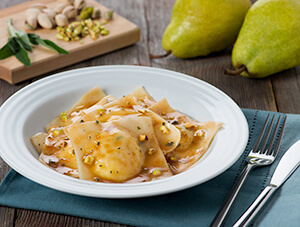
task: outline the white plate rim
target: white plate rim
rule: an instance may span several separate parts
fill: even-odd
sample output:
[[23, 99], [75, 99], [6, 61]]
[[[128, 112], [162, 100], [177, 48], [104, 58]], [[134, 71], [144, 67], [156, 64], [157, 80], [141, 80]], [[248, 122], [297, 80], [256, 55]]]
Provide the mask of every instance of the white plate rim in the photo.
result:
[[[37, 183], [57, 190], [73, 194], [92, 197], [107, 198], [132, 198], [145, 197], [165, 194], [182, 190], [201, 184], [217, 176], [229, 168], [240, 157], [246, 146], [249, 134], [247, 122], [243, 113], [236, 103], [232, 99], [219, 89], [199, 79], [180, 73], [164, 69], [140, 66], [114, 65], [112, 66], [99, 66], [89, 67], [67, 71], [59, 73], [53, 75], [39, 80], [19, 90], [4, 102], [0, 108], [0, 125], [3, 125], [0, 129], [0, 138], [4, 138], [7, 133], [7, 128], [14, 124], [12, 119], [9, 119], [15, 106], [20, 102], [21, 97], [26, 98], [32, 91], [36, 91], [44, 87], [73, 78], [78, 79], [80, 75], [87, 75], [92, 72], [106, 73], [118, 71], [127, 72], [139, 72], [143, 77], [143, 73], [150, 73], [157, 75], [169, 76], [179, 81], [183, 81], [203, 87], [213, 92], [219, 98], [226, 101], [229, 108], [227, 114], [233, 114], [239, 125], [239, 142], [231, 149], [235, 149], [235, 155], [220, 167], [215, 170], [206, 177], [201, 179], [190, 179], [191, 175], [195, 176], [195, 171], [195, 167], [181, 174], [168, 178], [157, 181], [133, 184], [112, 184], [89, 182], [75, 179], [58, 173], [45, 167], [41, 164], [31, 155], [31, 157], [26, 154], [18, 153], [20, 159], [23, 158], [27, 161], [43, 169], [42, 173], [50, 176], [54, 178], [49, 181], [41, 179], [40, 173], [32, 173], [29, 168], [23, 168], [19, 166], [20, 162], [16, 162], [10, 152], [4, 152], [8, 149], [12, 149], [11, 139], [5, 140], [0, 145], [0, 155], [4, 161], [20, 174]], [[16, 145], [12, 147], [26, 152], [26, 149]], [[24, 110], [24, 114], [28, 114], [31, 110]], [[19, 141], [22, 133], [17, 133]], [[87, 191], [82, 191], [83, 187], [87, 188]], [[22, 125], [24, 121], [18, 119]], [[56, 178], [59, 183], [54, 184]], [[181, 185], [177, 182], [183, 182]]]

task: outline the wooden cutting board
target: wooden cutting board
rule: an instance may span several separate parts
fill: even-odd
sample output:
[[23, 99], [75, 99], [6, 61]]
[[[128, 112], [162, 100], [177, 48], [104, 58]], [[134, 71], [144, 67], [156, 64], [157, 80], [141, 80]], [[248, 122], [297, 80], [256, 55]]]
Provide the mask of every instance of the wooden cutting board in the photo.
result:
[[[76, 41], [67, 42], [56, 39], [56, 29], [49, 30], [40, 28], [34, 31], [26, 30], [25, 22], [26, 17], [24, 12], [34, 3], [43, 3], [49, 7], [54, 9], [59, 2], [55, 0], [35, 0], [1, 10], [0, 11], [0, 26], [1, 30], [0, 37], [0, 48], [6, 44], [8, 38], [7, 25], [8, 18], [12, 18], [14, 27], [18, 30], [24, 30], [29, 33], [36, 33], [43, 39], [48, 39], [54, 42], [61, 47], [69, 51], [68, 55], [59, 54], [40, 45], [34, 48], [32, 52], [28, 52], [31, 63], [31, 67], [26, 67], [13, 56], [3, 60], [0, 60], [0, 78], [5, 80], [12, 84], [14, 84], [57, 69], [112, 51], [131, 45], [139, 41], [140, 37], [140, 29], [133, 23], [122, 17], [116, 13], [114, 13], [114, 19], [106, 24], [110, 31], [109, 35], [105, 36], [99, 36], [97, 40], [92, 40], [90, 36], [83, 38], [82, 42]], [[109, 10], [108, 9], [95, 1], [90, 0], [86, 0], [88, 6], [92, 6], [100, 8], [102, 15]]]

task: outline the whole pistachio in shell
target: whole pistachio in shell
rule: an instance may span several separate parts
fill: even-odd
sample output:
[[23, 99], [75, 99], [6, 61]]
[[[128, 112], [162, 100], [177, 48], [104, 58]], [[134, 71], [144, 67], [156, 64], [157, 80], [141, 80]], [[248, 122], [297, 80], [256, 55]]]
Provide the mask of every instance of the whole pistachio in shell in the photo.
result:
[[56, 15], [56, 12], [52, 9], [50, 9], [46, 8], [48, 9], [44, 9], [41, 11], [54, 19]]
[[68, 5], [64, 3], [59, 3], [55, 8], [56, 13], [58, 14], [62, 13], [63, 9]]
[[48, 8], [47, 7], [45, 4], [41, 3], [36, 3], [32, 5], [31, 4], [31, 8], [36, 8], [40, 10], [41, 11], [44, 9]]
[[74, 7], [79, 11], [81, 11], [84, 7], [85, 9], [86, 4], [85, 0], [75, 0], [74, 3]]
[[37, 17], [41, 12], [38, 8], [30, 8], [26, 10], [25, 13], [26, 17], [35, 16]]
[[54, 19], [46, 14], [44, 13], [40, 13], [37, 18], [38, 22], [39, 25], [44, 28], [48, 29], [52, 29], [55, 25]]
[[59, 3], [64, 3], [68, 5], [73, 5], [74, 4], [74, 0], [58, 0]]
[[74, 6], [68, 6], [64, 8], [62, 12], [62, 14], [66, 15], [68, 19], [71, 19], [76, 17], [77, 15], [77, 11]]
[[99, 8], [94, 8], [92, 15], [93, 20], [94, 19], [98, 19], [101, 18], [101, 12]]
[[37, 27], [37, 16], [30, 16], [25, 20], [25, 24], [27, 28], [31, 30], [35, 30]]
[[68, 19], [66, 16], [67, 15], [61, 14], [57, 14], [55, 17], [55, 21], [57, 25], [57, 26], [62, 27], [64, 27], [68, 25], [69, 24]]

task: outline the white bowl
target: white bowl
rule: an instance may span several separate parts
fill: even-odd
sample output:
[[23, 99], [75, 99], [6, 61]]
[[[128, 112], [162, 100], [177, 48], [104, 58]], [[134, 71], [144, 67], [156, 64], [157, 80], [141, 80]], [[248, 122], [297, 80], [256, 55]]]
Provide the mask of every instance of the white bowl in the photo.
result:
[[[0, 147], [0, 154], [4, 161], [19, 173], [33, 181], [51, 188], [69, 193], [85, 196], [107, 198], [132, 198], [159, 195], [186, 189], [210, 180], [228, 169], [240, 156], [244, 150], [248, 139], [248, 125], [242, 112], [232, 99], [218, 89], [207, 83], [195, 78], [176, 72], [156, 68], [136, 66], [98, 66], [73, 70], [57, 74], [40, 80], [29, 85], [12, 95], [0, 108], [0, 136], [1, 140]], [[57, 115], [71, 106], [87, 91], [97, 85], [107, 93], [119, 97], [129, 93], [139, 85], [143, 85], [156, 101], [166, 97], [173, 108], [178, 110], [199, 121], [205, 121], [209, 120], [220, 121], [224, 123], [223, 127], [217, 134], [207, 152], [194, 167], [180, 174], [167, 178], [151, 182], [122, 184], [116, 183], [103, 183], [80, 180], [58, 173], [45, 166], [38, 161], [38, 154], [32, 145], [29, 138], [36, 133], [44, 130], [44, 126]]]

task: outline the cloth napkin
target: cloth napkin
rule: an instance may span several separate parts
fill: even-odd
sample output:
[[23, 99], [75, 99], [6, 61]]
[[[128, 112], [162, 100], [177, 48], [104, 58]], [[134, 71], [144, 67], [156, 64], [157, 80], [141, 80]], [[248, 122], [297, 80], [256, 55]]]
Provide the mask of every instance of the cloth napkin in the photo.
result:
[[[245, 159], [253, 146], [269, 111], [242, 109], [248, 122], [250, 135], [248, 143], [244, 152], [239, 159], [232, 167], [217, 177], [205, 183], [183, 191], [154, 197], [134, 199], [99, 199], [79, 196], [61, 192], [45, 187], [31, 181], [12, 170], [7, 175], [0, 185], [0, 204], [6, 206], [44, 211], [99, 220], [138, 226], [209, 226], [246, 163]], [[300, 139], [300, 115], [288, 114], [287, 122], [278, 156], [274, 163], [270, 166], [257, 168], [252, 171], [247, 179], [235, 204], [225, 222], [225, 226], [231, 226], [249, 206], [263, 189], [268, 184], [277, 165], [284, 152], [295, 142]], [[275, 192], [253, 224], [253, 226], [299, 226], [300, 212], [300, 167], [279, 190]], [[286, 114], [276, 113], [277, 116]]]

